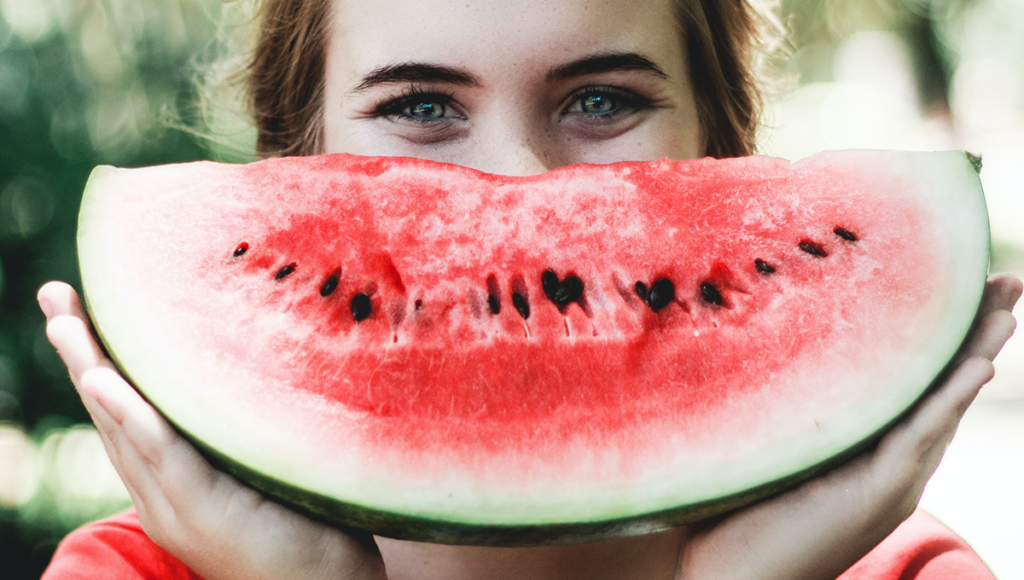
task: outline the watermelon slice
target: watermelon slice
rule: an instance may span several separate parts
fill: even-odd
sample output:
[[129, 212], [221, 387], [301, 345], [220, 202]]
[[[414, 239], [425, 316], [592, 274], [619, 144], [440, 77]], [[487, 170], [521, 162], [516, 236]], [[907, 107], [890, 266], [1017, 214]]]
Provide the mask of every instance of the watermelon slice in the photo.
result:
[[204, 163], [127, 170], [97, 167], [86, 188], [78, 229], [84, 293], [98, 332], [123, 372], [168, 419], [222, 468], [281, 501], [334, 523], [401, 538], [457, 543], [536, 544], [649, 532], [710, 516], [792, 486], [863, 448], [921, 397], [955, 353], [971, 324], [984, 286], [988, 260], [987, 216], [975, 165], [965, 153], [834, 152], [794, 164], [769, 158], [572, 166], [533, 177], [503, 177], [421, 160], [338, 155], [268, 160], [245, 166]]

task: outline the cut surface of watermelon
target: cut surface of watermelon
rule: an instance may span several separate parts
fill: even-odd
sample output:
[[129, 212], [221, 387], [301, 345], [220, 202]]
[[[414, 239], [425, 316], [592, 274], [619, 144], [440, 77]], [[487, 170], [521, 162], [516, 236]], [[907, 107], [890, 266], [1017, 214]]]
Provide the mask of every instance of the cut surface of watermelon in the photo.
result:
[[282, 501], [332, 522], [403, 538], [462, 543], [545, 543], [653, 531], [715, 514], [793, 485], [853, 452], [906, 412], [943, 370], [970, 327], [984, 284], [988, 261], [988, 222], [977, 173], [965, 153], [829, 152], [794, 164], [764, 157], [573, 166], [530, 177], [501, 177], [428, 161], [339, 155], [268, 160], [244, 166], [201, 163], [128, 170], [97, 167], [81, 204], [78, 242], [84, 291], [97, 331], [124, 373], [151, 402], [220, 466]]

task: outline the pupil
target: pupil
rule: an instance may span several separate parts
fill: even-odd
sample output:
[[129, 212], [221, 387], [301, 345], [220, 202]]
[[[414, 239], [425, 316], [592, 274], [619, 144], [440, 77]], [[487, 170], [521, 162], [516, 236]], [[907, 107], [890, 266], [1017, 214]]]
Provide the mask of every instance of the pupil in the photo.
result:
[[613, 106], [613, 101], [608, 97], [596, 95], [586, 97], [583, 101], [582, 106], [585, 113], [605, 113], [610, 111]]
[[444, 116], [445, 110], [445, 106], [438, 103], [422, 102], [424, 103], [418, 103], [412, 107], [411, 115], [415, 117], [428, 118], [439, 118]]

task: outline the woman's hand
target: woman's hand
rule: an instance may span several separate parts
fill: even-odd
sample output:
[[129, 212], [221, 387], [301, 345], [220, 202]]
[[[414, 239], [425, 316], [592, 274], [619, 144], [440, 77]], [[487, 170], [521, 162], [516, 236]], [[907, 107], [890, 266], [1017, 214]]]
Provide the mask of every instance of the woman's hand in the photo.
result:
[[37, 297], [47, 320], [47, 335], [69, 369], [71, 378], [97, 427], [110, 458], [130, 494], [146, 534], [207, 580], [247, 579], [384, 579], [384, 564], [371, 537], [358, 538], [312, 521], [266, 498], [214, 468], [187, 442], [119, 375], [93, 339], [86, 316], [74, 290], [66, 284], [51, 281], [40, 289]]
[[682, 579], [729, 579], [788, 580], [835, 579], [880, 542], [914, 511], [928, 479], [932, 476], [965, 411], [983, 386], [993, 375], [992, 361], [1016, 327], [1011, 311], [1023, 291], [1021, 280], [1009, 275], [996, 275], [988, 281], [974, 327], [960, 351], [958, 367], [903, 420], [881, 439], [876, 447], [848, 463], [793, 490], [692, 530], [682, 556]]

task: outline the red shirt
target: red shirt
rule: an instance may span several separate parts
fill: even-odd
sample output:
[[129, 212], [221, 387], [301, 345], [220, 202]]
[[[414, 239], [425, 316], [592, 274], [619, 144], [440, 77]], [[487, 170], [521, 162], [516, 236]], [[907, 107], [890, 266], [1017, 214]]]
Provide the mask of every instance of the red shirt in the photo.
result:
[[[50, 565], [40, 580], [203, 580], [168, 552], [155, 544], [144, 534], [134, 509], [119, 515], [84, 526], [67, 536], [57, 549]], [[994, 576], [965, 542], [928, 514], [919, 510], [883, 542], [837, 580], [994, 580]]]

